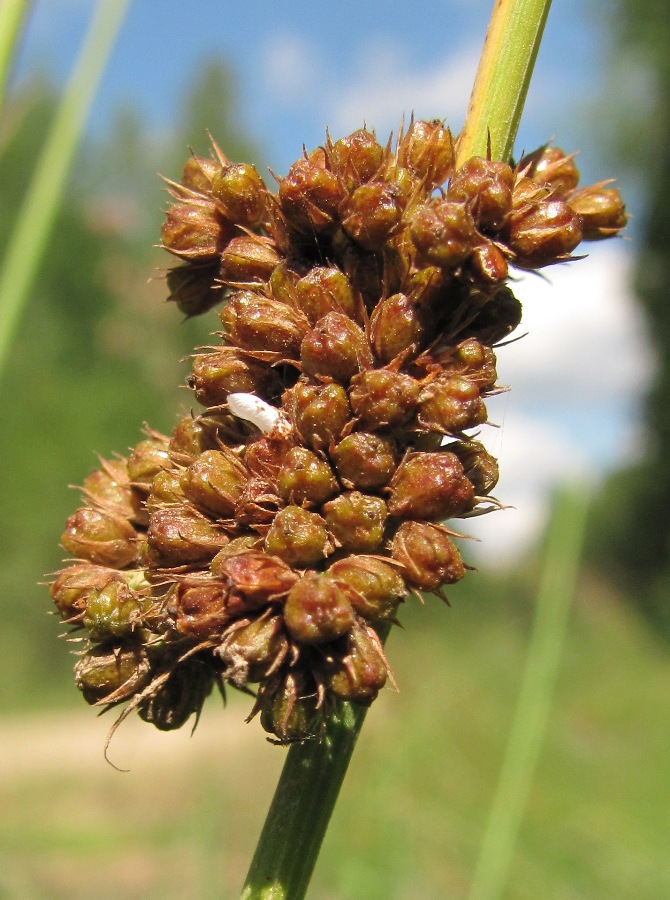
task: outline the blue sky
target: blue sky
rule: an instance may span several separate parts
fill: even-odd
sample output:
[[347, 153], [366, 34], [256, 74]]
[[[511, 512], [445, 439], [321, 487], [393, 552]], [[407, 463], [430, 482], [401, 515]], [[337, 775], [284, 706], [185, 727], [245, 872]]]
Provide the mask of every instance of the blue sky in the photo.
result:
[[[367, 122], [383, 138], [413, 111], [420, 118], [444, 117], [456, 132], [461, 127], [493, 0], [341, 0], [330, 4], [291, 0], [251, 0], [235, 4], [211, 0], [133, 0], [88, 120], [90, 133], [103, 136], [121, 106], [132, 103], [155, 134], [167, 131], [188, 86], [204, 60], [223, 56], [237, 80], [239, 116], [273, 170], [282, 175], [302, 149], [322, 143], [327, 125], [335, 138]], [[587, 261], [548, 272], [553, 291], [537, 278], [519, 288], [525, 308], [527, 337], [499, 353], [501, 381], [512, 385], [512, 391], [491, 404], [491, 417], [503, 427], [486, 430], [487, 444], [501, 459], [504, 474], [497, 494], [515, 508], [501, 525], [498, 514], [476, 529], [485, 534], [488, 551], [495, 544], [504, 559], [542, 524], [549, 489], [560, 480], [582, 478], [591, 483], [639, 451], [638, 403], [650, 375], [643, 324], [627, 283], [635, 242], [634, 238], [593, 249]], [[585, 183], [618, 175], [597, 147], [602, 144], [609, 20], [595, 0], [555, 0], [550, 12], [516, 147], [529, 150], [551, 138], [567, 151], [580, 150], [579, 165]], [[18, 84], [37, 66], [60, 82], [65, 81], [95, 5], [91, 0], [36, 0], [14, 76]], [[625, 176], [618, 182], [634, 214], [637, 206], [636, 192]], [[645, 83], [632, 77], [626, 87], [642, 102]]]

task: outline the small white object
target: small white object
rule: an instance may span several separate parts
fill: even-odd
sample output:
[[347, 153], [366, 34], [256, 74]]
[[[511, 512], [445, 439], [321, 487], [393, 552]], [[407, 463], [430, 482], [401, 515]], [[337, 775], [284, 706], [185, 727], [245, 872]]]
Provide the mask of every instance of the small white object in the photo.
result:
[[286, 416], [279, 410], [251, 393], [240, 392], [228, 394], [227, 401], [229, 410], [235, 416], [253, 424], [263, 433], [267, 435], [274, 431], [286, 433], [292, 428]]

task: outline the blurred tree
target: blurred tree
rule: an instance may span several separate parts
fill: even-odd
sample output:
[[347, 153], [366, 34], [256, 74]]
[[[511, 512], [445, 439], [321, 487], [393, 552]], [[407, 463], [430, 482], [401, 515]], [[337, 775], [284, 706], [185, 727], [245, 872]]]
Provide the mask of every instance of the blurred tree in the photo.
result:
[[[170, 264], [166, 254], [156, 249], [165, 199], [156, 172], [161, 169], [177, 176], [193, 142], [192, 126], [206, 139], [206, 121], [222, 146], [244, 154], [249, 147], [232, 127], [230, 82], [225, 67], [208, 65], [190, 90], [179, 125], [159, 140], [148, 133], [133, 110], [121, 111], [111, 136], [98, 147], [89, 144], [83, 149], [8, 364], [0, 400], [0, 531], [0, 614], [4, 623], [0, 635], [0, 710], [30, 703], [43, 706], [51, 694], [76, 696], [71, 686], [72, 658], [56, 643], [57, 623], [47, 615], [49, 604], [46, 588], [36, 582], [60, 566], [59, 536], [67, 516], [78, 506], [78, 497], [67, 485], [79, 484], [97, 464], [96, 452], [108, 457], [124, 452], [141, 438], [142, 422], [169, 433], [178, 417], [191, 407], [191, 395], [182, 389], [189, 362], [178, 365], [219, 324], [213, 312], [207, 321], [182, 322], [177, 308], [165, 303], [166, 289], [160, 272]], [[4, 210], [0, 221], [0, 260], [37, 154], [56, 106], [56, 95], [44, 81], [34, 81], [12, 100], [0, 138], [0, 191]]]
[[[630, 77], [631, 71], [644, 71], [645, 77], [637, 80], [637, 90], [644, 86], [644, 103], [617, 106], [617, 133], [630, 161], [644, 177], [647, 206], [641, 228], [641, 248], [635, 268], [635, 288], [648, 317], [650, 335], [657, 359], [657, 376], [645, 404], [646, 454], [639, 464], [610, 478], [594, 510], [592, 554], [610, 576], [614, 576], [627, 589], [642, 612], [670, 638], [670, 308], [667, 281], [670, 264], [670, 168], [667, 161], [667, 149], [670, 144], [670, 18], [667, 0], [619, 0], [619, 17], [612, 16], [618, 30], [619, 47], [615, 57], [619, 66], [624, 66]], [[635, 112], [635, 106], [647, 112], [643, 121]]]

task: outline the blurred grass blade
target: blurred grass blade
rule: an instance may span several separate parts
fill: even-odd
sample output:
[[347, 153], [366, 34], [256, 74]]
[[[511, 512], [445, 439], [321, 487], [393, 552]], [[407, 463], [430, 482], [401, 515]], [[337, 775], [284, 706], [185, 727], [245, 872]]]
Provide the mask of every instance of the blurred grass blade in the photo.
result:
[[25, 19], [33, 4], [33, 0], [4, 0], [0, 6], [0, 110], [2, 109], [10, 70], [18, 45], [18, 37]]
[[66, 186], [68, 173], [99, 81], [122, 22], [130, 0], [101, 0], [94, 14], [78, 60], [36, 165], [32, 179], [12, 233], [0, 271], [0, 377], [7, 361], [8, 353], [21, 313], [33, 284]]
[[586, 491], [563, 492], [557, 496], [546, 547], [546, 561], [538, 595], [535, 619], [519, 696], [496, 792], [491, 808], [469, 896], [470, 900], [496, 900], [503, 895], [510, 865], [544, 737], [552, 701], [553, 690], [577, 576], [584, 535], [588, 502]]

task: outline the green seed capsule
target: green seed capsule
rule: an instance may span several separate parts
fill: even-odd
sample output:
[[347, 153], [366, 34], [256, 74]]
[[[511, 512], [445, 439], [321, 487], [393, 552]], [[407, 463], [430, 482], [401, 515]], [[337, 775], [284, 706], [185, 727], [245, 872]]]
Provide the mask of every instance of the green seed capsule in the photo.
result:
[[326, 684], [329, 692], [339, 699], [367, 705], [373, 701], [387, 680], [388, 671], [378, 640], [368, 626], [356, 622], [344, 637], [344, 649], [334, 651], [325, 658], [323, 664]]
[[579, 216], [562, 200], [548, 200], [529, 205], [513, 212], [505, 229], [506, 240], [516, 257], [515, 261], [516, 265], [530, 265], [537, 267], [564, 259], [575, 249], [582, 239], [582, 232]]
[[554, 197], [563, 198], [577, 187], [579, 179], [579, 172], [572, 156], [566, 156], [560, 148], [553, 146], [545, 145], [532, 153], [522, 157], [516, 169], [536, 183], [549, 189]]
[[331, 230], [337, 218], [338, 209], [343, 197], [343, 189], [336, 175], [326, 170], [324, 165], [312, 158], [299, 160], [292, 165], [286, 178], [280, 183], [278, 196], [282, 213], [294, 228], [307, 234]]
[[338, 484], [328, 463], [311, 451], [302, 447], [296, 447], [288, 452], [283, 465], [279, 472], [277, 484], [280, 495], [285, 501], [299, 505], [308, 504], [320, 505], [334, 495], [338, 490]]
[[148, 491], [156, 475], [161, 471], [173, 468], [173, 464], [169, 457], [169, 444], [168, 439], [156, 434], [150, 438], [139, 442], [134, 448], [127, 461], [128, 477], [133, 484]]
[[584, 240], [595, 240], [611, 236], [617, 233], [626, 226], [628, 219], [623, 201], [617, 189], [613, 188], [608, 188], [603, 185], [593, 185], [574, 192], [567, 198], [567, 202], [571, 209], [579, 216]]
[[228, 543], [228, 538], [223, 531], [192, 507], [185, 505], [167, 507], [152, 511], [147, 536], [151, 564], [166, 568], [170, 568], [210, 561], [224, 545]]
[[279, 382], [275, 370], [256, 361], [243, 352], [233, 347], [222, 347], [219, 351], [194, 357], [193, 373], [188, 380], [189, 385], [195, 392], [196, 398], [200, 404], [206, 407], [213, 407], [223, 405], [230, 393], [254, 393], [262, 397], [272, 396], [276, 390]]
[[289, 505], [277, 513], [265, 538], [265, 548], [268, 553], [278, 557], [286, 563], [297, 568], [303, 568], [320, 564], [333, 549], [329, 539], [325, 521], [321, 516], [297, 506]]
[[202, 453], [180, 476], [180, 485], [186, 497], [202, 511], [225, 518], [234, 516], [235, 506], [242, 493], [249, 476], [246, 468], [232, 452], [227, 450], [209, 450]]
[[246, 235], [231, 239], [221, 254], [221, 263], [219, 276], [224, 283], [231, 284], [250, 284], [255, 282], [264, 283], [268, 280], [279, 261], [279, 255], [270, 240], [254, 235]]
[[61, 537], [61, 543], [66, 551], [76, 557], [87, 560], [95, 564], [115, 569], [125, 568], [136, 560], [138, 549], [137, 534], [131, 524], [124, 518], [114, 513], [94, 509], [89, 506], [80, 509], [68, 518], [65, 531]]
[[439, 378], [429, 384], [421, 390], [418, 403], [417, 420], [422, 428], [447, 434], [457, 434], [481, 424], [487, 420], [487, 409], [479, 394], [479, 388], [464, 376], [452, 375], [445, 378]]
[[325, 504], [322, 510], [329, 530], [343, 549], [353, 553], [373, 553], [379, 549], [383, 543], [387, 512], [386, 504], [380, 498], [354, 491], [342, 494]]
[[273, 679], [271, 683], [264, 683], [259, 691], [258, 700], [261, 724], [265, 731], [276, 736], [281, 743], [291, 743], [304, 740], [316, 734], [322, 719], [316, 687], [312, 680], [299, 670], [289, 670], [284, 676]]
[[140, 597], [122, 581], [110, 581], [107, 585], [91, 593], [87, 601], [83, 619], [84, 627], [88, 630], [90, 639], [96, 642], [128, 638], [140, 624], [143, 606]]
[[175, 303], [180, 311], [188, 318], [205, 313], [223, 301], [223, 293], [221, 284], [215, 282], [219, 269], [218, 256], [213, 265], [199, 265], [187, 264], [170, 269], [167, 274], [167, 284], [169, 291], [168, 301]]
[[76, 663], [75, 670], [75, 683], [82, 692], [87, 703], [92, 704], [123, 700], [128, 698], [143, 688], [149, 682], [150, 668], [144, 649], [134, 646], [111, 647], [106, 645], [93, 648]]
[[379, 302], [373, 311], [370, 324], [371, 343], [375, 354], [382, 363], [389, 363], [401, 354], [407, 352], [414, 354], [418, 351], [425, 333], [425, 322], [420, 308], [409, 297], [402, 293], [398, 293]]
[[327, 449], [332, 443], [337, 442], [350, 418], [351, 414], [346, 392], [342, 386], [334, 383], [318, 386], [299, 382], [284, 394], [282, 400], [284, 409], [288, 411], [295, 427], [304, 442], [316, 450]]
[[389, 437], [362, 432], [356, 432], [343, 439], [331, 452], [339, 476], [345, 487], [363, 490], [374, 490], [385, 486], [392, 476], [397, 464], [395, 442]]
[[499, 473], [497, 461], [489, 454], [481, 443], [474, 440], [453, 442], [445, 447], [445, 449], [456, 454], [462, 463], [465, 475], [472, 483], [477, 495], [482, 496], [489, 494], [498, 482]]
[[348, 278], [340, 269], [333, 267], [314, 267], [303, 277], [298, 280], [295, 285], [295, 301], [298, 307], [307, 317], [312, 325], [329, 313], [334, 312], [342, 313], [353, 319], [357, 319], [360, 315], [359, 305], [355, 296]]
[[252, 229], [259, 227], [264, 222], [268, 199], [268, 192], [264, 182], [255, 167], [249, 164], [233, 164], [220, 169], [213, 177], [211, 183], [211, 195], [223, 215], [231, 222]]
[[70, 619], [77, 616], [84, 612], [89, 596], [93, 593], [101, 590], [110, 583], [118, 580], [122, 577], [116, 570], [106, 567], [84, 563], [71, 566], [61, 571], [55, 581], [51, 584], [50, 592], [58, 611], [63, 619]]
[[360, 555], [353, 555], [333, 563], [327, 571], [326, 576], [348, 587], [351, 591], [349, 599], [355, 611], [368, 621], [372, 622], [388, 620], [394, 618], [398, 606], [404, 598], [407, 592], [403, 579], [396, 568], [375, 557]]
[[292, 638], [302, 644], [311, 644], [322, 643], [334, 640], [345, 634], [354, 623], [354, 612], [348, 597], [349, 592], [341, 587], [334, 581], [322, 575], [314, 573], [307, 573], [294, 585], [288, 595], [283, 611], [285, 625]]

